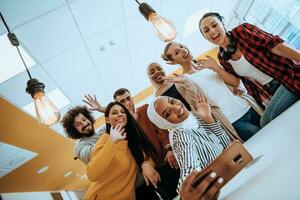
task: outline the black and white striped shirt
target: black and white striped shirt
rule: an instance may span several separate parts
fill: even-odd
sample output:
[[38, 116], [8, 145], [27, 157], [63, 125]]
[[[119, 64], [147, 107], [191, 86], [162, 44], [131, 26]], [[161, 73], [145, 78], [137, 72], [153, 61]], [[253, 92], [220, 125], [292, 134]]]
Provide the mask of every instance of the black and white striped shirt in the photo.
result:
[[181, 185], [186, 176], [195, 169], [200, 170], [202, 169], [212, 162], [231, 142], [230, 137], [226, 134], [219, 121], [209, 124], [205, 124], [202, 120], [198, 120], [199, 124], [198, 128], [181, 128], [181, 127], [170, 129], [169, 134], [170, 143], [172, 147], [173, 151], [180, 168], [180, 177], [178, 185], [179, 189]]

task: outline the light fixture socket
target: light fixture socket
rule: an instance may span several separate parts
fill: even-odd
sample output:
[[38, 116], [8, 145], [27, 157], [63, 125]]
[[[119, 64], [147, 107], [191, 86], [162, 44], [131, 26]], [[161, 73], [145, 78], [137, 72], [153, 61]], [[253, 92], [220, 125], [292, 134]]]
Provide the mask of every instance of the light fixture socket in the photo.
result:
[[149, 19], [149, 15], [152, 13], [156, 13], [154, 9], [149, 5], [148, 4], [143, 2], [143, 4], [142, 2], [139, 6], [139, 10], [142, 15], [148, 20]]
[[7, 34], [8, 37], [10, 41], [13, 46], [19, 46], [20, 44], [15, 34], [11, 32]]
[[44, 91], [45, 85], [37, 80], [38, 79], [33, 78], [29, 80], [28, 79], [26, 90], [27, 93], [31, 94], [32, 98], [34, 98], [35, 94], [39, 92], [40, 93], [44, 93]]

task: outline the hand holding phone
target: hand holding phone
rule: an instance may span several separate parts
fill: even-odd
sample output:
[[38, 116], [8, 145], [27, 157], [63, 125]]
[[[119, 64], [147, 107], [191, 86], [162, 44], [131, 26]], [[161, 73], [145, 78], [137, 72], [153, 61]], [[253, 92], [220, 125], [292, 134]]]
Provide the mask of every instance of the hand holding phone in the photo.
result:
[[253, 160], [252, 156], [249, 153], [241, 143], [240, 141], [236, 140], [235, 140], [212, 162], [205, 168], [201, 171], [192, 183], [192, 187], [196, 188], [204, 179], [206, 177], [212, 172], [214, 172], [219, 176], [223, 178], [223, 180], [221, 184], [221, 188], [223, 186], [230, 180], [239, 172], [249, 163]]

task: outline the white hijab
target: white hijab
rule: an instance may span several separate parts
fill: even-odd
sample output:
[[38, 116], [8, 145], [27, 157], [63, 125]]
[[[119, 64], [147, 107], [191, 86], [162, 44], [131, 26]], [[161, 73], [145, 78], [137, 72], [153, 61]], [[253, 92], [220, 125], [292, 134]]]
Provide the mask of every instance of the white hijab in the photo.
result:
[[155, 102], [159, 99], [163, 97], [162, 96], [158, 96], [149, 104], [147, 110], [147, 114], [151, 122], [155, 124], [158, 128], [162, 129], [166, 129], [179, 128], [179, 127], [184, 128], [197, 128], [198, 126], [198, 121], [195, 116], [191, 113], [189, 111], [189, 115], [188, 118], [181, 122], [176, 124], [170, 122], [159, 115], [156, 110], [154, 104], [155, 106]]

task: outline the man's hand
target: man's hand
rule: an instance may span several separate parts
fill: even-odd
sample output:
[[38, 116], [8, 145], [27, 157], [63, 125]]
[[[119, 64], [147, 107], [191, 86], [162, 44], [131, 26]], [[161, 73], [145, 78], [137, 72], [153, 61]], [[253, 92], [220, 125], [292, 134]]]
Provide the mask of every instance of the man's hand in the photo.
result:
[[180, 192], [179, 191], [182, 200], [217, 200], [218, 197], [220, 192], [220, 189], [224, 180], [223, 178], [217, 176], [216, 172], [212, 172], [205, 177], [203, 179], [196, 187], [196, 188], [192, 187], [192, 183], [197, 176], [198, 176], [200, 172], [194, 171], [193, 171], [186, 177], [182, 184], [182, 186]]
[[148, 186], [150, 181], [152, 185], [156, 188], [157, 188], [157, 182], [161, 180], [160, 177], [159, 173], [155, 170], [153, 166], [151, 166], [148, 162], [144, 162], [141, 167], [142, 169], [142, 171], [144, 178], [145, 181], [147, 186]]
[[179, 167], [176, 159], [174, 155], [173, 151], [169, 150], [169, 152], [168, 150], [165, 157], [165, 161], [167, 161], [171, 168], [178, 169]]
[[104, 113], [106, 108], [100, 105], [100, 104], [97, 100], [95, 95], [93, 95], [93, 97], [90, 95], [84, 95], [85, 99], [81, 100], [89, 106], [89, 110], [94, 111], [98, 111]]

